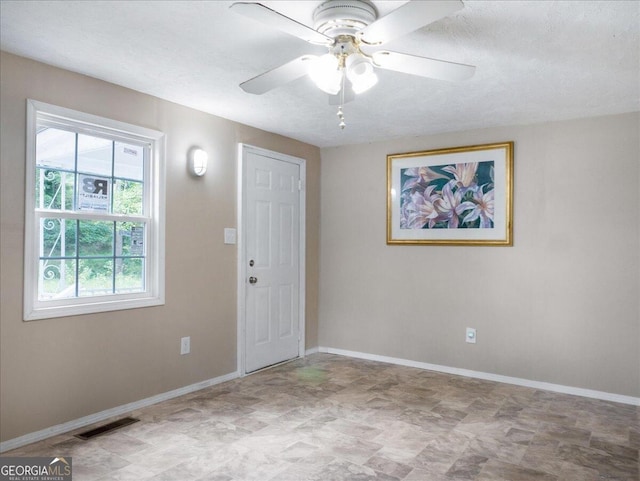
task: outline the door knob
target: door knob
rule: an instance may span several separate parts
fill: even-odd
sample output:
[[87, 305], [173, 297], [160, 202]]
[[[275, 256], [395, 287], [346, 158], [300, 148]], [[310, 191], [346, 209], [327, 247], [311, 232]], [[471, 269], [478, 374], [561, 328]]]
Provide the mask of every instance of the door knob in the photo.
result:
[[252, 284], [256, 284], [257, 282], [257, 278], [252, 276], [252, 277], [249, 278], [249, 283]]

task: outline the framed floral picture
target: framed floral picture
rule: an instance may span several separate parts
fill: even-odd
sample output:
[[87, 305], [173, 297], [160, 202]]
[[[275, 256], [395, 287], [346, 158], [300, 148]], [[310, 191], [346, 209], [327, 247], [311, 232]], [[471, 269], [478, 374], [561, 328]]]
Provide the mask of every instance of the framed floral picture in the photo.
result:
[[387, 244], [512, 246], [513, 142], [498, 143], [387, 155]]

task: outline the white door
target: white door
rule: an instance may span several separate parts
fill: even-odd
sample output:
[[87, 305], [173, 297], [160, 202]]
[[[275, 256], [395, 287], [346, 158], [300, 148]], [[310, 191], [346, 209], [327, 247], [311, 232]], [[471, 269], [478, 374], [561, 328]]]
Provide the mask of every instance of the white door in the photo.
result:
[[247, 263], [244, 267], [245, 315], [244, 348], [246, 373], [299, 356], [300, 313], [300, 207], [301, 173], [299, 164], [278, 159], [276, 154], [272, 156], [266, 151], [251, 149], [244, 147], [243, 213], [244, 253], [240, 261]]

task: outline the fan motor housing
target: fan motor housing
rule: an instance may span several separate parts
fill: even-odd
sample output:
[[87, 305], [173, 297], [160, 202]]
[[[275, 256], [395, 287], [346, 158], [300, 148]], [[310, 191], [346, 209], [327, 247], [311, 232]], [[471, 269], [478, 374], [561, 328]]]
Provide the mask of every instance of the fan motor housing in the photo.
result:
[[314, 29], [330, 37], [335, 38], [342, 35], [355, 36], [356, 33], [377, 19], [377, 13], [374, 6], [366, 0], [328, 0], [317, 7], [313, 15], [314, 25]]

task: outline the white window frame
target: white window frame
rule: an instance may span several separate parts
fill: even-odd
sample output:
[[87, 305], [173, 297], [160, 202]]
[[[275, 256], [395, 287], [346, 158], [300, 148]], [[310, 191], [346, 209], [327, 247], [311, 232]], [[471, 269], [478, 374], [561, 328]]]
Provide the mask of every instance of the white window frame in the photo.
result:
[[[24, 321], [163, 305], [165, 294], [164, 260], [165, 256], [165, 135], [161, 132], [33, 100], [27, 99], [27, 131], [25, 209], [24, 298]], [[131, 141], [148, 145], [151, 153], [144, 168], [144, 215], [139, 217], [146, 222], [145, 292], [47, 300], [38, 300], [39, 267], [40, 219], [42, 215], [36, 204], [36, 138], [38, 121], [51, 125], [58, 125], [68, 130], [124, 142]], [[118, 214], [96, 214], [84, 214], [88, 220], [118, 220]], [[66, 211], [46, 210], [51, 216], [64, 217]]]

